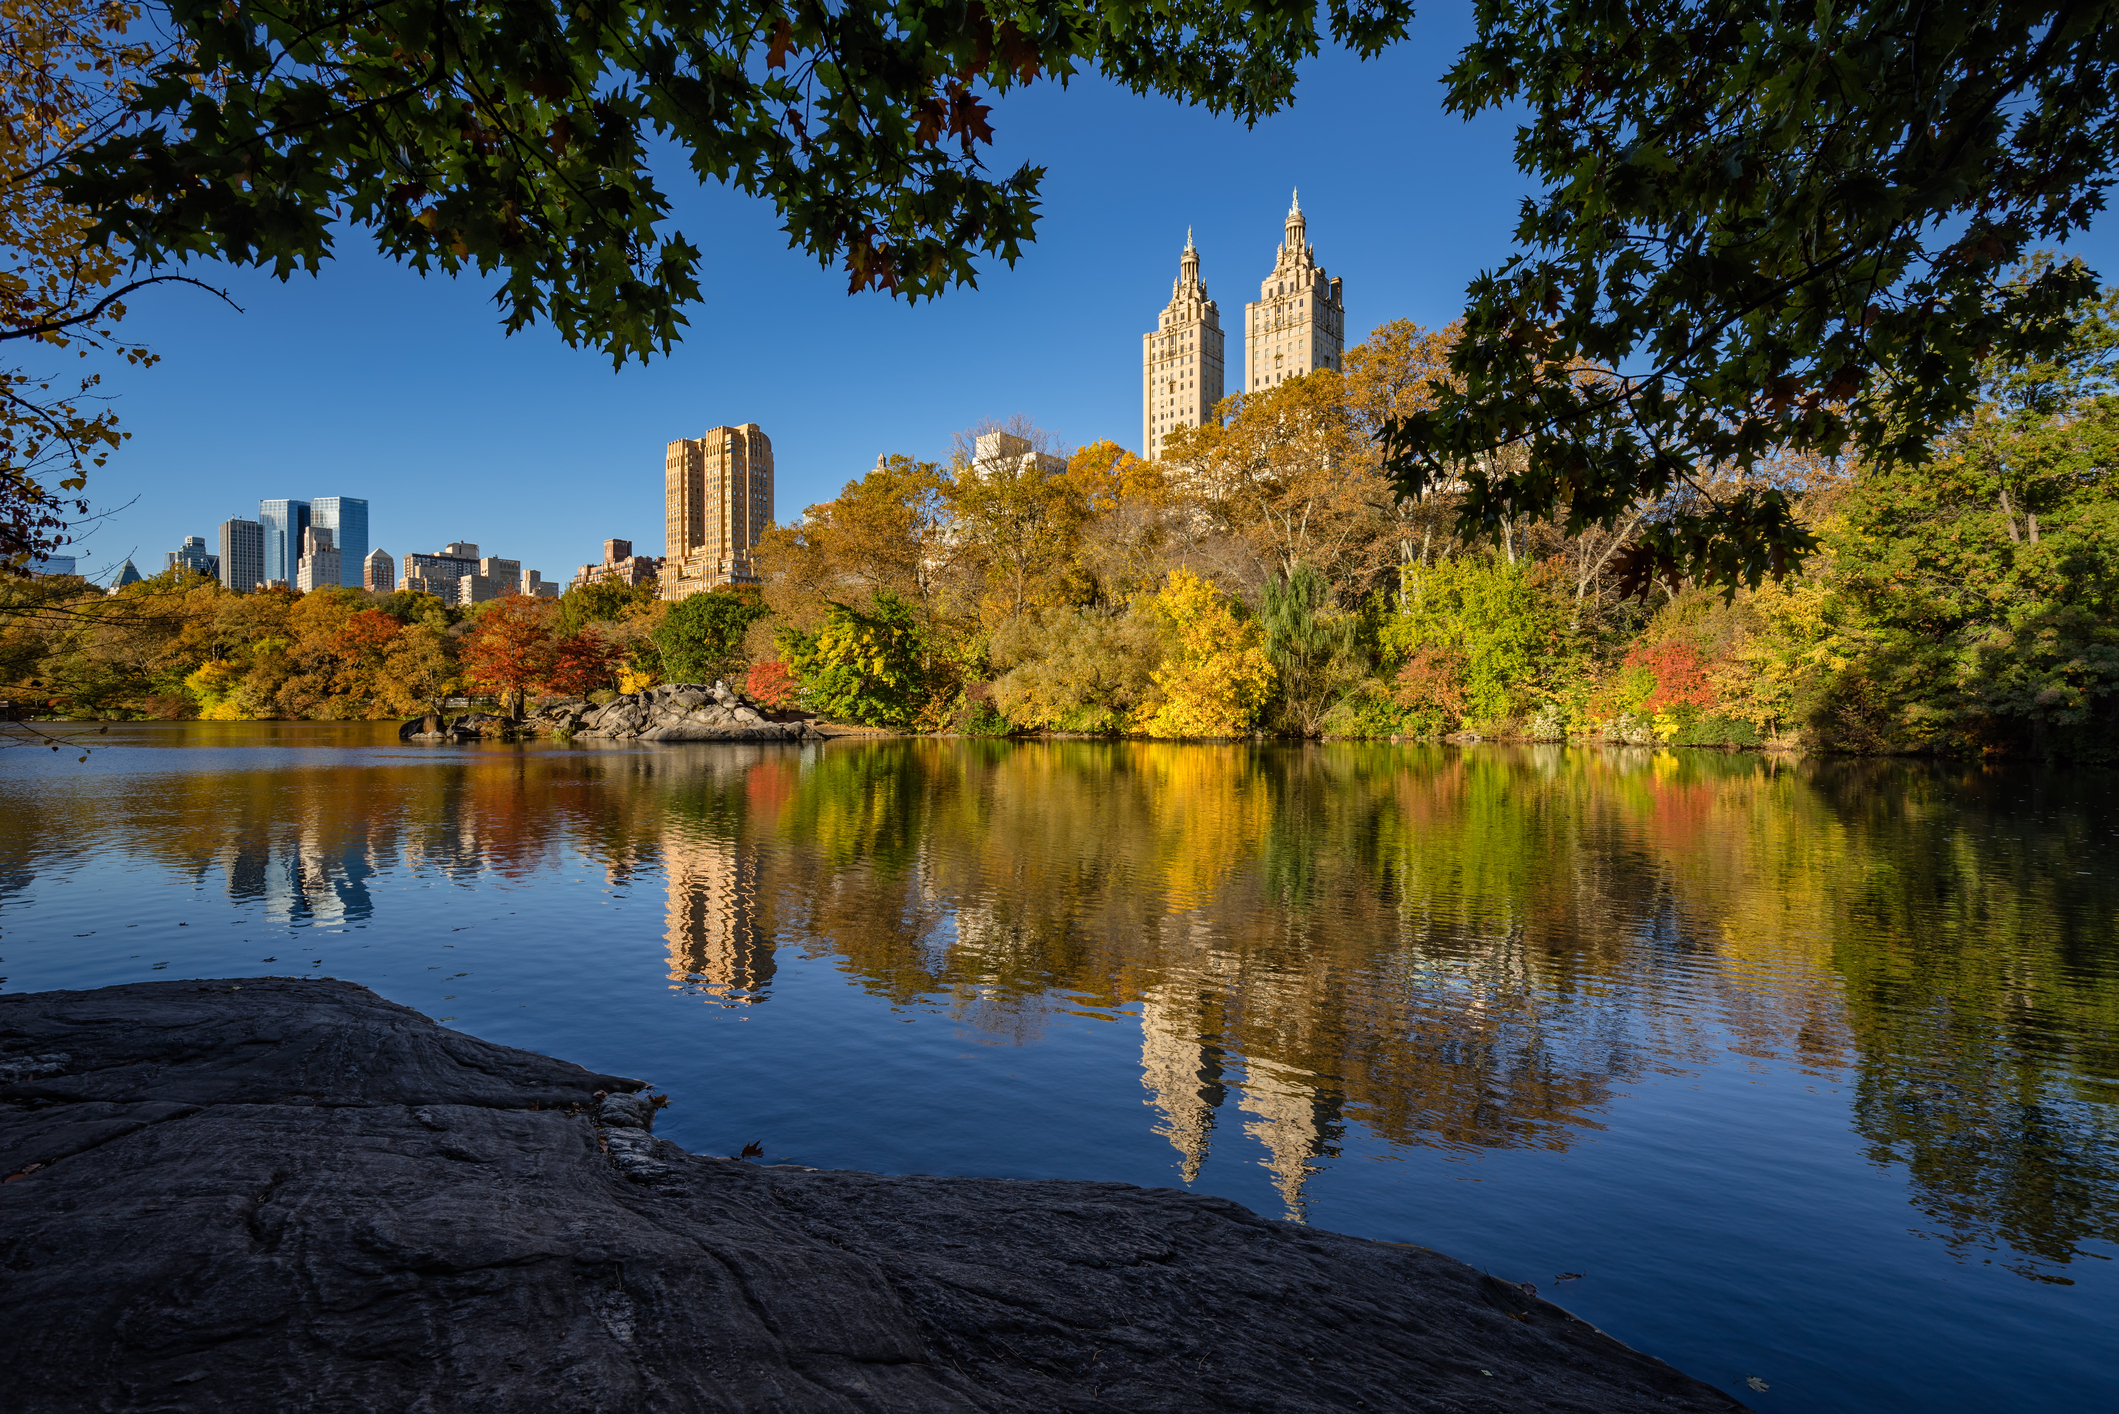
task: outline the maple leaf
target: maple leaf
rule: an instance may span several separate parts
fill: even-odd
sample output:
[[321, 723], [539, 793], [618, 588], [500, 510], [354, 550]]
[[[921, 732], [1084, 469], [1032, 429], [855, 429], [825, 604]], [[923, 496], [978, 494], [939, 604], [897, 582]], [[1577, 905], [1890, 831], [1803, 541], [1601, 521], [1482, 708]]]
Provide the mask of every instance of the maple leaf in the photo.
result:
[[788, 55], [793, 45], [792, 27], [788, 19], [783, 16], [779, 20], [769, 43], [766, 63], [768, 68], [786, 68]]

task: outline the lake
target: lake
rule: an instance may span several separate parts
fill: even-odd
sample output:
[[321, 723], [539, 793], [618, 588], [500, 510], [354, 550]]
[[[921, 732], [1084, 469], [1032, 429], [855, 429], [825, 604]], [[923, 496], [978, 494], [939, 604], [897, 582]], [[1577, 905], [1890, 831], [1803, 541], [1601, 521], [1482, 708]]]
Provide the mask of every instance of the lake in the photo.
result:
[[790, 747], [400, 746], [390, 724], [186, 723], [53, 728], [93, 751], [0, 750], [0, 973], [11, 993], [176, 977], [318, 974], [351, 979], [469, 1033], [651, 1081], [674, 1099], [657, 1131], [693, 1150], [873, 1171], [1111, 1179], [1225, 1195], [1268, 1215], [1441, 1250], [1509, 1278], [1766, 1411], [1970, 1411], [2119, 1408], [2119, 774], [2035, 768], [1547, 746], [1262, 746], [869, 739]]

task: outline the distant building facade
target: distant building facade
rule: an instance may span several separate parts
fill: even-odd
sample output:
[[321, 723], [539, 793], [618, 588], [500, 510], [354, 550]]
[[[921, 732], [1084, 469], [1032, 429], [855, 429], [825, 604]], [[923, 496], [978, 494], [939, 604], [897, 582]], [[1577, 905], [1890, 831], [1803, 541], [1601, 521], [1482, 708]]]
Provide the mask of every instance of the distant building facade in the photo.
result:
[[34, 576], [69, 576], [77, 573], [77, 558], [72, 556], [51, 555], [31, 558], [26, 567], [28, 572]]
[[1317, 265], [1297, 193], [1285, 220], [1283, 241], [1278, 249], [1273, 269], [1261, 284], [1260, 300], [1245, 305], [1246, 370], [1245, 391], [1262, 391], [1297, 376], [1322, 369], [1342, 368], [1345, 324], [1342, 282]]
[[218, 529], [219, 575], [223, 587], [235, 592], [252, 592], [264, 581], [264, 527], [260, 522], [235, 517], [221, 523]]
[[[1033, 472], [1047, 476], [1063, 473], [1069, 465], [1066, 458], [1035, 450], [1029, 440], [1018, 435], [998, 431], [981, 434], [975, 438], [972, 467], [973, 474], [981, 476], [1019, 472]], [[885, 460], [879, 457], [879, 467]]]
[[139, 573], [129, 557], [123, 562], [108, 591], [113, 594], [126, 586], [142, 582], [143, 577]]
[[262, 499], [259, 504], [259, 521], [263, 533], [261, 582], [292, 583], [296, 576], [297, 563], [302, 551], [302, 534], [310, 525], [310, 506], [308, 500], [282, 499]]
[[297, 591], [307, 593], [316, 589], [343, 587], [342, 556], [335, 544], [334, 533], [330, 528], [312, 524], [303, 533], [302, 552], [298, 560], [294, 585]]
[[332, 531], [334, 548], [339, 552], [345, 587], [361, 588], [363, 564], [369, 552], [369, 503], [363, 498], [330, 496], [313, 498], [309, 503], [310, 523]]
[[403, 558], [403, 587], [412, 591], [432, 594], [452, 603], [458, 600], [457, 580], [478, 574], [479, 546], [469, 542], [452, 542], [436, 553], [408, 553]]
[[387, 551], [377, 548], [369, 552], [362, 561], [362, 587], [370, 592], [386, 594], [394, 591], [396, 578], [394, 563]]
[[656, 582], [662, 561], [651, 557], [634, 555], [632, 541], [613, 538], [603, 542], [604, 557], [601, 564], [583, 564], [573, 578], [573, 585], [580, 586], [608, 580], [637, 586]]
[[1224, 334], [1219, 324], [1218, 307], [1200, 277], [1199, 256], [1189, 233], [1170, 301], [1159, 314], [1156, 330], [1143, 335], [1143, 455], [1152, 461], [1160, 457], [1164, 438], [1178, 428], [1204, 425], [1224, 393]]
[[207, 549], [205, 539], [199, 536], [186, 536], [178, 550], [165, 553], [164, 573], [180, 570], [219, 578], [219, 559]]
[[659, 592], [662, 598], [675, 601], [720, 585], [757, 583], [751, 553], [773, 519], [774, 469], [771, 445], [757, 424], [715, 427], [699, 438], [673, 441], [665, 448], [666, 542]]

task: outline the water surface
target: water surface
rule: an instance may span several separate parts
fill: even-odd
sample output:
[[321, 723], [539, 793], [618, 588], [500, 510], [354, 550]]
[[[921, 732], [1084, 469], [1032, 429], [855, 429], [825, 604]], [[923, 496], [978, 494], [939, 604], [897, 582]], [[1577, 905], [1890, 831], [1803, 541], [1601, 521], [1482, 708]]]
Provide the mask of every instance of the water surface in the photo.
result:
[[91, 753], [0, 750], [0, 971], [10, 992], [172, 977], [296, 973], [351, 978], [471, 1033], [651, 1080], [675, 1097], [658, 1131], [696, 1150], [882, 1171], [1108, 1178], [1220, 1193], [1270, 1215], [1443, 1250], [1516, 1280], [1763, 1409], [1968, 1411], [2119, 1408], [2112, 1338], [2119, 1302], [2119, 812], [2112, 774], [1625, 750], [891, 741], [801, 747], [410, 747], [366, 723], [113, 726]]

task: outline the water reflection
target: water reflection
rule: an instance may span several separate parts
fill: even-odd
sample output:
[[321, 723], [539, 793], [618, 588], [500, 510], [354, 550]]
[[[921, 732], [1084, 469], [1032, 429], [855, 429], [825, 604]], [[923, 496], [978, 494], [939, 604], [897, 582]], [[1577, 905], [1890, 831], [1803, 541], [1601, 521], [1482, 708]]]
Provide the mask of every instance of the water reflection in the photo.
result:
[[1889, 762], [1794, 763], [1696, 753], [1274, 747], [916, 742], [630, 752], [365, 752], [330, 770], [230, 768], [115, 778], [107, 793], [52, 789], [0, 843], [0, 881], [11, 890], [87, 839], [204, 879], [279, 919], [327, 928], [379, 917], [377, 878], [394, 872], [452, 884], [537, 880], [586, 857], [612, 891], [663, 888], [667, 986], [718, 1009], [764, 1003], [791, 957], [823, 960], [882, 1003], [937, 1009], [992, 1039], [1030, 1043], [1062, 1012], [1139, 1026], [1140, 1124], [1168, 1141], [1186, 1183], [1217, 1162], [1262, 1162], [1291, 1217], [1354, 1134], [1446, 1154], [1572, 1146], [1607, 1124], [1623, 1089], [1655, 1072], [1769, 1061], [1853, 1081], [1852, 1124], [1873, 1161], [1903, 1175], [1922, 1231], [1965, 1256], [1993, 1255], [2028, 1276], [2058, 1281], [2085, 1251], [2119, 1239], [2119, 925], [2111, 803], [2096, 782]]

